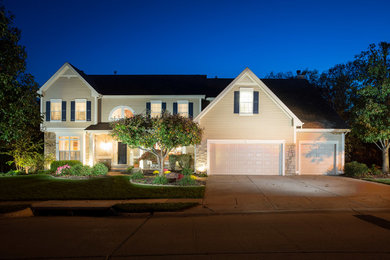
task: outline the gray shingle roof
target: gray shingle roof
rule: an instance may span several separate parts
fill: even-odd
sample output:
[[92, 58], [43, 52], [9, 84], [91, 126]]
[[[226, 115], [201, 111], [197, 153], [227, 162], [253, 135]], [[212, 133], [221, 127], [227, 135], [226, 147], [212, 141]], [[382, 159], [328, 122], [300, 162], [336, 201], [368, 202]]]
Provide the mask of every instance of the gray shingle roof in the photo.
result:
[[[103, 95], [204, 95], [207, 97], [215, 97], [234, 80], [231, 78], [209, 78], [205, 75], [87, 75], [82, 71], [72, 65], [89, 84], [99, 93]], [[261, 79], [287, 107], [304, 123], [303, 128], [323, 128], [346, 129], [349, 127], [321, 96], [318, 90], [309, 84], [308, 80], [302, 79]]]

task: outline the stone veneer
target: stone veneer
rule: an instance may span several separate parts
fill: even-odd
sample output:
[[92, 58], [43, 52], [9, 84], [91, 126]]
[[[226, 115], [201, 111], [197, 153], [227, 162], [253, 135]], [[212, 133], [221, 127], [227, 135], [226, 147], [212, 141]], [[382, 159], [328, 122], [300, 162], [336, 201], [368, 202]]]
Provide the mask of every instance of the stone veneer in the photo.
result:
[[195, 170], [198, 172], [199, 167], [207, 167], [207, 140], [203, 140], [201, 144], [197, 145], [196, 144], [195, 153], [196, 157], [195, 166]]
[[51, 154], [56, 155], [56, 137], [55, 133], [51, 132], [44, 132], [44, 154], [47, 155]]
[[296, 173], [296, 145], [292, 143], [293, 144], [286, 144], [285, 147], [285, 175], [295, 175]]

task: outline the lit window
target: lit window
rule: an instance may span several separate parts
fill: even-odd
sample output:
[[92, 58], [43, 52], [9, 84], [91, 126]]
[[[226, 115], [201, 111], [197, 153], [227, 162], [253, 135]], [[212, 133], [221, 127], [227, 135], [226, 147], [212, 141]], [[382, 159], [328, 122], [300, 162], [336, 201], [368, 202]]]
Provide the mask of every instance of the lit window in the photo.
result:
[[84, 99], [76, 99], [75, 102], [76, 117], [76, 121], [85, 121], [86, 119], [86, 100]]
[[125, 107], [120, 107], [111, 112], [111, 114], [109, 119], [110, 121], [123, 118], [129, 118], [133, 116], [133, 113], [129, 108]]
[[152, 101], [151, 104], [151, 117], [157, 117], [161, 115], [162, 111], [162, 102], [160, 101]]
[[188, 118], [189, 116], [188, 101], [178, 101], [178, 114], [184, 117]]
[[50, 107], [50, 120], [53, 121], [60, 121], [61, 119], [61, 108], [62, 104], [61, 100], [51, 100]]
[[76, 136], [59, 136], [59, 146], [58, 144], [59, 150], [59, 160], [80, 160], [80, 138]]
[[240, 114], [253, 114], [253, 89], [251, 88], [241, 88], [240, 91]]

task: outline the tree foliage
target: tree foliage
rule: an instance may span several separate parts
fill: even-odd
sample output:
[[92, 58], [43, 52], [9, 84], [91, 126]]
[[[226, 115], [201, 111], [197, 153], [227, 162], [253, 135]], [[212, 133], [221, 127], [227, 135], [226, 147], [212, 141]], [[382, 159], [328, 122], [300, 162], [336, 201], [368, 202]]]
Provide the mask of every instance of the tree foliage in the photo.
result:
[[197, 144], [201, 142], [202, 131], [198, 124], [194, 122], [189, 118], [185, 118], [179, 115], [172, 115], [168, 113], [164, 113], [159, 117], [150, 117], [149, 115], [141, 114], [135, 115], [130, 118], [126, 118], [115, 121], [111, 124], [113, 129], [112, 136], [118, 140], [128, 145], [133, 148], [138, 148], [154, 154], [156, 156], [160, 169], [160, 175], [163, 176], [163, 163], [169, 152], [178, 147], [183, 146], [187, 146]]
[[389, 57], [390, 43], [382, 42], [378, 45], [370, 44], [368, 51], [363, 51], [360, 55], [356, 56], [355, 64], [358, 69], [357, 85], [356, 92], [357, 94], [355, 98], [353, 110], [353, 132], [363, 141], [369, 143], [375, 143], [382, 152], [383, 158], [383, 163], [382, 168], [383, 172], [389, 172], [389, 165], [390, 127], [390, 61]]
[[5, 6], [0, 6], [0, 150], [4, 153], [17, 148], [18, 144], [27, 138], [33, 140], [33, 142], [38, 142], [40, 136], [39, 125], [42, 120], [39, 109], [38, 94], [37, 95], [38, 86], [32, 75], [26, 72], [26, 59], [27, 55], [24, 46], [19, 44], [21, 33], [19, 29], [15, 27], [13, 22], [14, 16], [5, 10]]

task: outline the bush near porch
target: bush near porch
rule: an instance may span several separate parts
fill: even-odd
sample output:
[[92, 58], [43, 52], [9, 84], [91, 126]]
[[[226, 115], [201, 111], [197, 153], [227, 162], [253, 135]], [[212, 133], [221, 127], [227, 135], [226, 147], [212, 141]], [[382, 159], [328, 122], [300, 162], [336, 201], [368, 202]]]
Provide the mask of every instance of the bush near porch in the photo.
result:
[[0, 177], [0, 200], [6, 201], [7, 200], [13, 201], [24, 200], [74, 200], [87, 199], [91, 200], [110, 199], [135, 199], [158, 198], [201, 198], [204, 196], [205, 186], [193, 187], [177, 187], [155, 186], [145, 186], [133, 184], [129, 182], [129, 176], [108, 176], [100, 178], [85, 179], [81, 180], [63, 179], [56, 178], [49, 175], [23, 175], [25, 176]]

